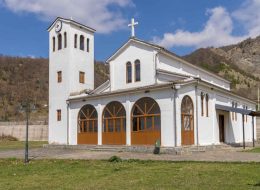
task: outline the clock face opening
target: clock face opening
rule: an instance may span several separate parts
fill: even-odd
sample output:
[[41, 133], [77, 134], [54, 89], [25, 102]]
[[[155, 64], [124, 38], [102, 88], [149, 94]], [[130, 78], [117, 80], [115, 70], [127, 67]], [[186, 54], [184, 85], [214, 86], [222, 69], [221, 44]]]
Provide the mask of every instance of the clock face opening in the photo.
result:
[[56, 25], [55, 26], [55, 30], [56, 32], [60, 32], [62, 28], [62, 22], [61, 21], [57, 21]]

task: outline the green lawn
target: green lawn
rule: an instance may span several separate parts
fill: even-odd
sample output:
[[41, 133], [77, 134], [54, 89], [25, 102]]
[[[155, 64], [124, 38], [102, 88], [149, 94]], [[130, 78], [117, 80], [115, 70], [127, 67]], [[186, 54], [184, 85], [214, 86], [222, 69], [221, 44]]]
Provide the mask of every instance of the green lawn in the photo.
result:
[[49, 189], [47, 190], [56, 189], [106, 189], [158, 189], [244, 189], [260, 189], [260, 163], [219, 163], [197, 162], [177, 162], [155, 161], [127, 161], [119, 162], [97, 161], [49, 160], [43, 160], [31, 161], [29, 165], [24, 165], [22, 161], [13, 159], [4, 160], [0, 160], [0, 189]]
[[[6, 150], [10, 150], [23, 149], [25, 145], [25, 142], [21, 141], [0, 141], [0, 151]], [[47, 144], [49, 142], [41, 141], [30, 141], [29, 144], [29, 148], [38, 148], [43, 146], [43, 144]]]
[[250, 150], [247, 150], [247, 152], [260, 153], [260, 147], [257, 147]]

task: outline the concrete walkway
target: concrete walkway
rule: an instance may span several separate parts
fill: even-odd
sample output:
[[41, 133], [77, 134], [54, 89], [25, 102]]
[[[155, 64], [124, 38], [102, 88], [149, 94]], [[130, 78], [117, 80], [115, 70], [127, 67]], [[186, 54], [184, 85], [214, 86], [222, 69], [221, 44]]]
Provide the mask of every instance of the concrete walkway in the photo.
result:
[[[31, 149], [29, 152], [30, 159], [83, 159], [87, 160], [94, 159], [102, 160], [104, 159], [108, 159], [112, 156], [116, 155], [123, 159], [129, 159], [152, 160], [157, 160], [180, 161], [208, 161], [231, 162], [260, 162], [260, 153], [256, 153], [242, 152], [242, 148], [235, 148], [231, 150], [220, 150], [201, 152], [196, 153], [189, 155], [180, 155], [164, 154], [156, 155], [149, 153], [124, 152], [116, 152], [100, 151], [78, 150], [72, 149], [50, 148], [39, 148], [35, 149]], [[24, 159], [24, 150], [9, 150], [7, 151], [0, 151], [0, 158], [13, 158]]]

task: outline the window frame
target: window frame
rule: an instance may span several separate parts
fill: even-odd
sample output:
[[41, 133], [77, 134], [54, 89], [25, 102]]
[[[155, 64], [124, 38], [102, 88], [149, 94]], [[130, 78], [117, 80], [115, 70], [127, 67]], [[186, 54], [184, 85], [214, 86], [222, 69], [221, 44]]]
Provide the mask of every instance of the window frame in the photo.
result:
[[61, 50], [62, 48], [62, 36], [59, 32], [58, 37], [58, 50]]
[[85, 50], [85, 37], [82, 35], [80, 35], [80, 40], [79, 49], [83, 51]]
[[64, 48], [67, 48], [67, 32], [64, 32]]
[[126, 82], [127, 84], [132, 83], [132, 64], [129, 60], [126, 64]]
[[78, 35], [76, 33], [74, 36], [74, 48], [77, 49], [77, 41]]
[[201, 115], [203, 118], [204, 114], [204, 96], [205, 96], [203, 92], [201, 92]]
[[79, 71], [79, 83], [84, 84], [85, 84], [85, 72], [81, 71]]
[[[135, 82], [140, 82], [141, 80], [141, 63], [139, 59], [135, 60], [135, 76], [134, 79], [135, 77]], [[137, 64], [139, 67], [139, 78], [137, 81]]]
[[57, 121], [61, 121], [61, 109], [57, 109]]
[[87, 52], [90, 52], [90, 40], [91, 39], [87, 38], [87, 42], [86, 49]]
[[62, 71], [58, 71], [57, 74], [57, 82], [60, 83], [62, 82]]
[[53, 36], [52, 40], [52, 44], [53, 48], [52, 49], [54, 53], [56, 49], [55, 45], [56, 47], [56, 40], [54, 36]]

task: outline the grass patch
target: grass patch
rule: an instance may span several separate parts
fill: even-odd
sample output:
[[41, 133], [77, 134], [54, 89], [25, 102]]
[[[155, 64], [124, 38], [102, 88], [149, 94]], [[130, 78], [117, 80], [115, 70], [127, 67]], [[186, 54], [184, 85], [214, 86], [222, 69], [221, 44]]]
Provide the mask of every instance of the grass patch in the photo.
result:
[[31, 161], [28, 165], [24, 165], [22, 160], [6, 159], [0, 161], [0, 183], [2, 189], [49, 189], [47, 190], [56, 189], [121, 189], [197, 189], [255, 189], [260, 188], [260, 163], [218, 163], [196, 162], [177, 162], [155, 161], [140, 161], [136, 160], [116, 162], [103, 161], [65, 160], [39, 160]]
[[[25, 142], [23, 141], [0, 141], [0, 151], [11, 150], [23, 149], [25, 145]], [[39, 148], [43, 146], [43, 144], [47, 144], [47, 142], [43, 141], [30, 141], [29, 144], [29, 148]]]
[[256, 153], [260, 153], [260, 147], [257, 147], [250, 150], [246, 150], [245, 152], [251, 152]]

